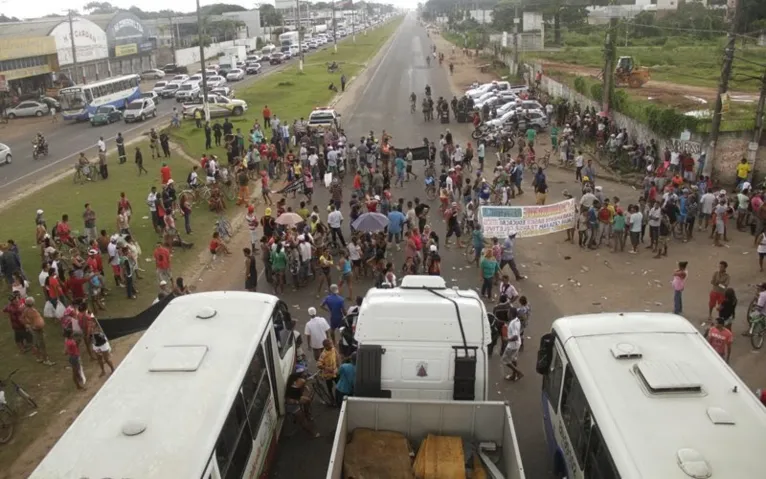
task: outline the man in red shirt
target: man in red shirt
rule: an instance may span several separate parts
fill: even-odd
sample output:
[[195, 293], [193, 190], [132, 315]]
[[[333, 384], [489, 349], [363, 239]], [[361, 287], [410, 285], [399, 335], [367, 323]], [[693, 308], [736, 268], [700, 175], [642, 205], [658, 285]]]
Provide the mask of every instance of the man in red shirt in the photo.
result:
[[163, 162], [161, 167], [160, 170], [161, 177], [161, 181], [163, 185], [166, 185], [171, 178], [171, 172], [170, 167], [166, 164], [168, 163]]
[[74, 247], [74, 242], [71, 236], [71, 229], [68, 223], [69, 218], [67, 214], [64, 214], [61, 221], [56, 225], [56, 235], [61, 242], [73, 247]]
[[716, 324], [708, 332], [707, 340], [715, 351], [728, 363], [730, 358], [731, 350], [731, 346], [733, 342], [733, 335], [731, 331], [725, 327], [725, 318], [720, 317], [716, 319]]
[[264, 125], [263, 126], [264, 130], [269, 128], [271, 127], [270, 122], [271, 124], [271, 112], [267, 105], [265, 105], [263, 110], [262, 112]]
[[155, 262], [157, 277], [158, 282], [165, 281], [171, 284], [172, 278], [170, 259], [170, 251], [164, 246], [162, 242], [158, 242], [153, 254]]
[[14, 334], [14, 341], [22, 354], [27, 352], [31, 346], [32, 342], [32, 338], [22, 318], [23, 312], [23, 304], [21, 300], [21, 296], [19, 291], [14, 291], [8, 304], [4, 307], [3, 312], [7, 313], [10, 320], [10, 324]]
[[68, 278], [65, 283], [65, 288], [69, 291], [71, 299], [74, 301], [80, 300], [84, 302], [86, 300], [87, 296], [84, 285], [89, 282], [92, 275], [92, 273], [84, 275], [82, 278], [77, 278], [73, 275], [70, 274]]

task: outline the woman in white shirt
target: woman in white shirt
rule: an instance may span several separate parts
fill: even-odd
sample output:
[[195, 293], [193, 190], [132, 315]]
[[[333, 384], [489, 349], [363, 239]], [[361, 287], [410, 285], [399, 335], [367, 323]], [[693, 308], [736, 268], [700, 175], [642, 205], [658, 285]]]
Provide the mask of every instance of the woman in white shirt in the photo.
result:
[[352, 237], [347, 246], [348, 251], [349, 255], [349, 259], [351, 262], [354, 273], [355, 278], [359, 279], [361, 272], [361, 268], [362, 264], [361, 259], [361, 248], [356, 241], [358, 241], [356, 237]]
[[760, 272], [764, 271], [763, 263], [766, 256], [766, 232], [762, 232], [757, 236], [755, 240], [755, 244], [757, 247], [757, 251], [759, 258], [759, 264]]

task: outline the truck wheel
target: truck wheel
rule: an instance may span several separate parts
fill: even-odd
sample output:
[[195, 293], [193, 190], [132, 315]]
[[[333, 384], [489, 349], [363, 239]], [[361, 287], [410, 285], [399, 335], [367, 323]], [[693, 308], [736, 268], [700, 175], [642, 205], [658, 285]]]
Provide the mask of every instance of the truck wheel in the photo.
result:
[[142, 122], [145, 121], [146, 117], [144, 113], [142, 113], [140, 117], [140, 121]]
[[239, 116], [243, 114], [243, 110], [240, 106], [234, 108], [233, 113], [235, 116]]

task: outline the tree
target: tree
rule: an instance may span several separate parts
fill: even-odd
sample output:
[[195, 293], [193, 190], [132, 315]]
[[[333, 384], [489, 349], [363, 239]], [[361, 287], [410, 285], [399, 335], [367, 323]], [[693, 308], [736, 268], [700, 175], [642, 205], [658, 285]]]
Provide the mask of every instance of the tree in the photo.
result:
[[14, 17], [9, 17], [3, 14], [0, 14], [0, 22], [18, 22], [20, 21], [18, 18]]
[[90, 14], [106, 14], [113, 13], [117, 11], [117, 7], [108, 2], [91, 1], [82, 8]]
[[239, 5], [231, 4], [219, 3], [215, 3], [217, 4], [208, 5], [200, 8], [201, 14], [208, 15], [221, 15], [226, 12], [232, 12], [247, 11], [247, 9]]
[[280, 26], [283, 22], [283, 16], [273, 5], [269, 4], [263, 4], [259, 7], [261, 22], [262, 26], [269, 27]]

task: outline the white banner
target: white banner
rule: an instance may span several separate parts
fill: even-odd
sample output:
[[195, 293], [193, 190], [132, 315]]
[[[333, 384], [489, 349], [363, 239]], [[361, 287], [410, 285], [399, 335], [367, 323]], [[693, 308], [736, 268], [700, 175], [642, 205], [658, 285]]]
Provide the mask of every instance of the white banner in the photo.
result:
[[515, 232], [518, 238], [539, 236], [567, 230], [575, 227], [576, 215], [576, 204], [574, 199], [569, 199], [564, 201], [549, 205], [515, 206], [482, 206], [479, 212], [482, 231], [486, 238], [504, 238]]

